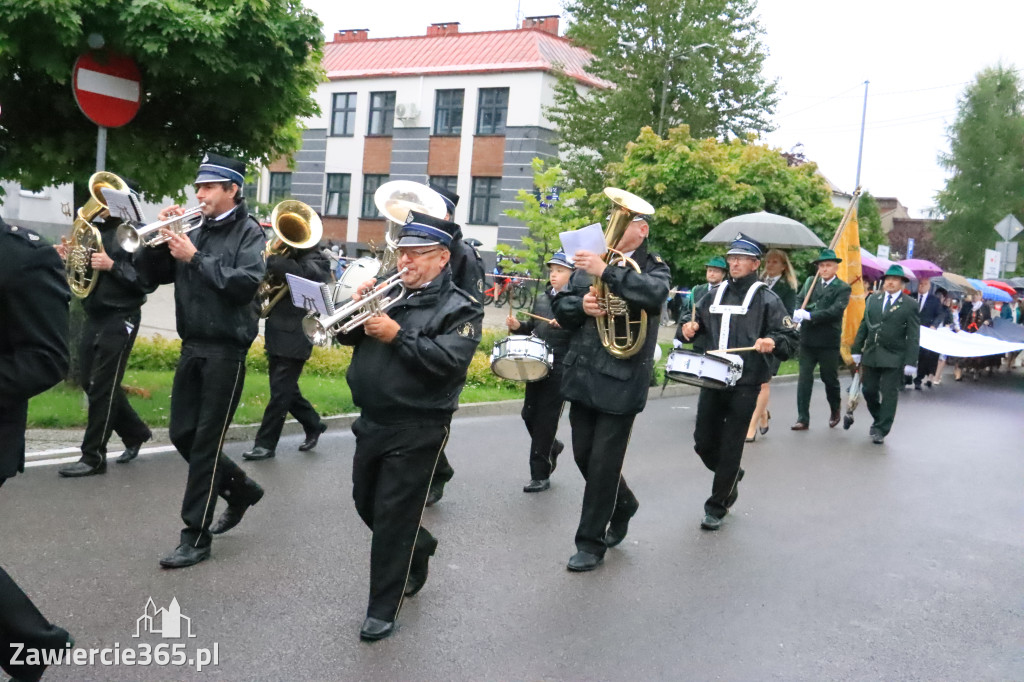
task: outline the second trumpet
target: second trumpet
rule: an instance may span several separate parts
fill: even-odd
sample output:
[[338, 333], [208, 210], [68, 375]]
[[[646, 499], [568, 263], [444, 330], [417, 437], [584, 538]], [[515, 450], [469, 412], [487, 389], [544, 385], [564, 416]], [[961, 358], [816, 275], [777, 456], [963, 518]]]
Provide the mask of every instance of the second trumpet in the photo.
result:
[[400, 277], [407, 272], [408, 268], [404, 269], [375, 286], [371, 292], [356, 301], [350, 301], [327, 317], [309, 316], [303, 319], [303, 332], [316, 345], [327, 347], [334, 336], [351, 332], [372, 317], [378, 315], [405, 297], [406, 289]]
[[206, 204], [202, 202], [199, 206], [185, 210], [182, 215], [155, 222], [139, 227], [135, 227], [126, 223], [118, 228], [116, 237], [122, 249], [131, 253], [136, 251], [140, 245], [150, 247], [165, 243], [171, 238], [161, 232], [163, 228], [179, 235], [183, 235], [202, 226], [205, 222], [205, 216], [202, 211]]

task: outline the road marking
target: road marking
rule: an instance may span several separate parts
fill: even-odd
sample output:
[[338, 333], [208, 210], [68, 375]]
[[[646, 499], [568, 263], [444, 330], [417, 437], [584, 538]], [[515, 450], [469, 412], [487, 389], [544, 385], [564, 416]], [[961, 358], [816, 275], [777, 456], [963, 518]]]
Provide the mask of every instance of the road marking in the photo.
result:
[[[78, 461], [80, 458], [80, 448], [63, 448], [36, 452], [26, 455], [26, 468], [54, 465]], [[144, 448], [140, 449], [140, 454], [151, 454], [169, 452], [176, 452], [176, 447], [169, 445], [167, 446], [159, 446]], [[55, 458], [56, 455], [67, 454], [76, 453], [76, 457]], [[108, 457], [115, 457], [121, 454], [122, 451], [108, 452]]]

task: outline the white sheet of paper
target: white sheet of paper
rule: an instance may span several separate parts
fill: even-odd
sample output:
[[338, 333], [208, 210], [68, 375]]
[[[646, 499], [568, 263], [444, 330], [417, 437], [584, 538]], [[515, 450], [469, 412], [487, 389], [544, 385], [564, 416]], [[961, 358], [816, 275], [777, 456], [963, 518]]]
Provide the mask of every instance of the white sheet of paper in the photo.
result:
[[573, 231], [560, 232], [559, 235], [563, 250], [568, 260], [572, 261], [577, 251], [586, 251], [602, 255], [606, 253], [607, 247], [602, 228], [599, 223], [595, 223]]
[[118, 190], [110, 187], [102, 187], [101, 192], [110, 214], [112, 216], [131, 223], [145, 223], [144, 219], [137, 201], [132, 201], [131, 192]]
[[327, 300], [322, 283], [303, 278], [290, 273], [286, 273], [286, 278], [290, 291], [292, 303], [297, 307], [322, 315], [330, 315], [333, 311], [333, 304]]

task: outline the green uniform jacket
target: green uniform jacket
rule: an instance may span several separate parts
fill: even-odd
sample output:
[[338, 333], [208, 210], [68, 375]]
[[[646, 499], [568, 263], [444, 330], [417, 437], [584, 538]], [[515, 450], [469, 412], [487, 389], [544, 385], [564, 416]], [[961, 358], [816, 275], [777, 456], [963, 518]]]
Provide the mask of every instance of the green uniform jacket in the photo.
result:
[[780, 277], [774, 284], [771, 289], [780, 299], [785, 307], [790, 316], [793, 312], [798, 304], [796, 292], [788, 283], [784, 277]]
[[[839, 348], [842, 334], [842, 320], [851, 295], [851, 287], [836, 276], [828, 286], [824, 286], [820, 278], [815, 285], [811, 297], [805, 309], [812, 314], [809, 320], [802, 321], [800, 328], [800, 345], [807, 347]], [[807, 279], [798, 297], [799, 303], [803, 302], [813, 277]]]
[[868, 297], [864, 316], [852, 348], [852, 354], [862, 354], [862, 364], [873, 367], [888, 368], [908, 366], [916, 366], [918, 361], [920, 332], [918, 303], [904, 294], [883, 314], [882, 309], [885, 296], [884, 291]]

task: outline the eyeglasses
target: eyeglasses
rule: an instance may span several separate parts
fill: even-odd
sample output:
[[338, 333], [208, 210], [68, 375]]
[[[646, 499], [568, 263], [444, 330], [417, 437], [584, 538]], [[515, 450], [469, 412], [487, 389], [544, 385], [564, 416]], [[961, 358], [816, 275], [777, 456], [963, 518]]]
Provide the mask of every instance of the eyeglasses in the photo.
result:
[[430, 248], [425, 250], [399, 249], [399, 256], [404, 255], [413, 259], [417, 259], [426, 256], [426, 255], [439, 252], [442, 249], [436, 248]]
[[753, 261], [758, 259], [754, 256], [742, 255], [736, 254], [732, 254], [726, 256], [727, 263]]

